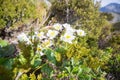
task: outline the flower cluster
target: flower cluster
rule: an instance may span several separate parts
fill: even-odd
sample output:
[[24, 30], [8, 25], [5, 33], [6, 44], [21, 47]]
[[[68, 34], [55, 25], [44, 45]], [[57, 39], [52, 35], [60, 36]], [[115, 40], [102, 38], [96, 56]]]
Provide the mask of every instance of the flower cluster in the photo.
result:
[[66, 43], [72, 44], [77, 36], [75, 35], [81, 36], [81, 37], [86, 35], [86, 32], [85, 34], [84, 30], [79, 29], [79, 30], [72, 28], [71, 25], [66, 23], [64, 24], [55, 23], [52, 27], [51, 25], [51, 28], [47, 30], [47, 29], [46, 27], [46, 31], [34, 32], [34, 36], [33, 34], [31, 38], [31, 36], [28, 36], [24, 33], [23, 33], [19, 35], [17, 36], [19, 37], [17, 37], [20, 42], [26, 42], [26, 44], [35, 44], [33, 43], [35, 38], [36, 39], [41, 43], [36, 47], [38, 47], [37, 51], [41, 51], [43, 49], [51, 47], [53, 44], [54, 46], [54, 41], [55, 39]]
[[26, 44], [31, 44], [31, 42], [25, 33], [21, 33], [21, 34], [17, 36], [17, 39], [21, 42], [26, 42]]

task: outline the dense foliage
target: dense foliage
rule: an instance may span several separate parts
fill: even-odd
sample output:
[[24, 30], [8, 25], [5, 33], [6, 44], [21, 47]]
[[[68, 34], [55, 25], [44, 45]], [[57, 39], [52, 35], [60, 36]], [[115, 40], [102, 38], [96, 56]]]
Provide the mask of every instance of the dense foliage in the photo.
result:
[[118, 23], [114, 23], [113, 26], [113, 31], [120, 31], [120, 27], [118, 26], [120, 26], [120, 22], [116, 22]]
[[120, 34], [119, 30], [120, 32], [120, 28], [119, 24], [120, 22], [116, 22], [118, 23], [114, 23], [112, 29], [112, 35], [109, 37], [111, 37], [108, 42], [107, 45], [111, 46], [113, 49], [112, 56], [109, 62], [109, 67], [108, 65], [109, 69], [108, 71], [113, 75], [115, 80], [119, 80], [119, 77], [118, 77], [120, 74], [119, 75], [120, 71]]
[[[11, 73], [12, 78], [20, 78], [20, 80], [25, 80], [29, 79], [34, 80], [39, 79], [37, 80], [44, 79], [51, 79], [49, 80], [56, 79], [85, 79], [89, 80], [95, 79], [104, 80], [105, 78], [105, 72], [101, 71], [102, 69], [106, 69], [106, 65], [109, 60], [111, 51], [111, 49], [109, 48], [103, 51], [95, 47], [94, 48], [90, 48], [87, 46], [86, 39], [86, 34], [83, 30], [79, 29], [79, 30], [74, 29], [68, 24], [60, 24], [56, 23], [58, 24], [54, 24], [51, 29], [43, 31], [42, 33], [42, 29], [41, 28], [40, 32], [32, 32], [27, 35], [23, 33], [18, 36], [18, 40], [20, 41], [19, 46], [18, 44], [20, 51], [21, 49], [19, 56], [13, 59], [12, 58], [13, 62], [10, 65], [14, 66], [12, 67], [11, 67], [10, 71], [13, 70]], [[20, 77], [18, 76], [21, 74], [22, 74]], [[0, 70], [3, 72], [5, 71]]]
[[114, 18], [112, 14], [110, 13], [103, 13], [105, 12], [101, 13], [102, 17], [103, 15], [107, 17], [105, 18], [109, 21], [112, 21], [113, 17]]
[[[41, 2], [38, 0], [0, 0], [0, 5], [1, 3], [0, 8], [0, 25], [1, 23], [0, 28], [1, 29], [5, 27], [16, 26], [14, 27], [19, 26], [21, 25], [19, 24], [26, 23], [31, 22], [29, 21], [36, 19], [36, 18], [40, 18], [46, 13], [41, 13], [37, 11], [39, 11], [45, 7], [45, 5], [41, 0]], [[16, 25], [17, 24], [19, 25]]]
[[[100, 16], [100, 14], [98, 10], [99, 10], [99, 6], [94, 4], [95, 3], [91, 0], [84, 0], [80, 1], [74, 0], [62, 0], [63, 1], [56, 0], [53, 4], [53, 15], [56, 20], [60, 22], [64, 22], [64, 21], [73, 24], [71, 23], [75, 23], [77, 26], [75, 27], [81, 27], [88, 31], [88, 34], [91, 38], [96, 37], [93, 39], [97, 39], [99, 36], [101, 32], [101, 30], [105, 22], [105, 18], [102, 16]], [[66, 17], [62, 19], [61, 18], [61, 17]], [[66, 1], [67, 1], [69, 2], [67, 3]], [[65, 19], [69, 18], [68, 19], [68, 20]]]
[[[106, 20], [104, 15], [100, 15], [102, 14], [98, 11], [99, 9], [99, 4], [95, 4], [92, 0], [51, 0], [52, 6], [50, 10], [51, 15], [44, 25], [39, 30], [35, 30], [31, 28], [28, 34], [23, 32], [17, 36], [18, 43], [15, 47], [14, 45], [0, 39], [0, 80], [106, 80], [106, 75], [109, 73], [113, 73], [115, 70], [115, 73], [119, 73], [119, 61], [120, 63], [119, 54], [119, 45], [120, 41], [119, 34], [113, 32], [113, 33], [110, 32], [111, 28], [109, 24]], [[9, 0], [3, 1], [0, 2], [5, 4], [1, 5], [0, 4], [1, 12], [0, 18], [1, 22], [2, 23], [0, 27], [2, 28], [6, 26], [10, 23], [10, 26], [13, 25], [19, 21], [22, 21], [23, 23], [32, 19], [39, 18], [41, 22], [43, 19], [44, 21], [43, 15], [47, 16], [46, 6], [42, 4], [44, 3], [39, 4], [38, 1], [40, 0], [21, 0], [13, 1]], [[11, 11], [7, 14], [6, 14], [9, 9]], [[48, 2], [46, 2], [47, 4], [48, 6]], [[4, 5], [6, 4], [7, 6]], [[14, 4], [16, 5], [11, 5]], [[114, 53], [116, 54], [111, 54]], [[112, 33], [112, 37], [111, 36]]]

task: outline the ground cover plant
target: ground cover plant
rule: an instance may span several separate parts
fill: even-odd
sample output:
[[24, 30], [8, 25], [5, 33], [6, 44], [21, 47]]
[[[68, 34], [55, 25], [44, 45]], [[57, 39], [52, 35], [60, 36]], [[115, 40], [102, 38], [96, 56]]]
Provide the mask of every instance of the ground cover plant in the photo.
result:
[[[32, 20], [35, 25], [29, 25], [30, 26], [29, 31], [23, 31], [15, 36], [16, 40], [17, 40], [17, 44], [10, 43], [6, 40], [0, 39], [0, 80], [106, 80], [108, 76], [107, 75], [112, 72], [116, 68], [113, 66], [118, 65], [119, 67], [119, 56], [115, 60], [112, 53], [118, 52], [117, 53], [119, 54], [115, 54], [115, 56], [120, 54], [119, 53], [119, 38], [114, 37], [114, 36], [107, 41], [105, 45], [101, 45], [106, 39], [106, 38], [112, 34], [110, 31], [111, 31], [110, 25], [105, 18], [105, 16], [101, 14], [98, 10], [99, 8], [99, 4], [95, 4], [92, 0], [80, 0], [82, 1], [74, 0], [51, 0], [48, 2], [43, 3], [41, 0], [42, 4], [42, 5], [38, 5], [41, 7], [37, 7], [37, 12], [39, 9], [41, 13], [43, 9], [43, 14], [34, 13], [34, 9], [36, 11], [35, 2], [37, 5], [37, 3], [32, 0], [29, 2], [33, 4], [29, 5], [24, 5], [21, 3], [22, 6], [25, 6], [29, 7], [31, 11], [25, 12], [26, 16], [28, 13], [32, 15], [30, 16], [28, 15], [25, 20], [33, 19]], [[46, 4], [51, 4], [51, 7], [47, 7]], [[14, 22], [14, 18], [10, 19], [10, 21]], [[30, 1], [28, 0], [25, 0], [26, 4]], [[4, 25], [1, 25], [1, 28], [3, 28], [2, 26], [6, 27], [5, 23]], [[23, 18], [22, 25], [25, 22]], [[115, 39], [116, 43], [112, 43]], [[117, 49], [116, 46], [113, 47], [114, 44], [117, 45]], [[4, 19], [1, 16], [0, 20]], [[39, 19], [40, 19], [37, 23], [35, 22]], [[11, 4], [10, 0], [8, 0]], [[119, 71], [119, 68], [118, 70], [115, 71]], [[3, 2], [5, 1], [0, 1]], [[44, 8], [43, 6], [44, 3]], [[113, 63], [116, 62], [115, 64]]]

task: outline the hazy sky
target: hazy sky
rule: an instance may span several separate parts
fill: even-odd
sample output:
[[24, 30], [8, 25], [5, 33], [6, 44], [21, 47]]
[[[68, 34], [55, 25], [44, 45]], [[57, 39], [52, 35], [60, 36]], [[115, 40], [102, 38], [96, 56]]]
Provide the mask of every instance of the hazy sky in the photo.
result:
[[[120, 0], [102, 0], [101, 5], [102, 7], [105, 6], [110, 3], [120, 3]], [[99, 1], [101, 0], [97, 0], [95, 1]]]

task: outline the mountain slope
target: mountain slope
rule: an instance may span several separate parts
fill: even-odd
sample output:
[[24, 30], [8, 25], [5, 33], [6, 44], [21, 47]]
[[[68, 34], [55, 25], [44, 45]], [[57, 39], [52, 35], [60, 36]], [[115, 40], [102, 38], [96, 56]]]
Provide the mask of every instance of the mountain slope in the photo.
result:
[[111, 3], [106, 6], [99, 9], [101, 10], [99, 11], [104, 12], [112, 12], [120, 14], [120, 4], [116, 3]]

